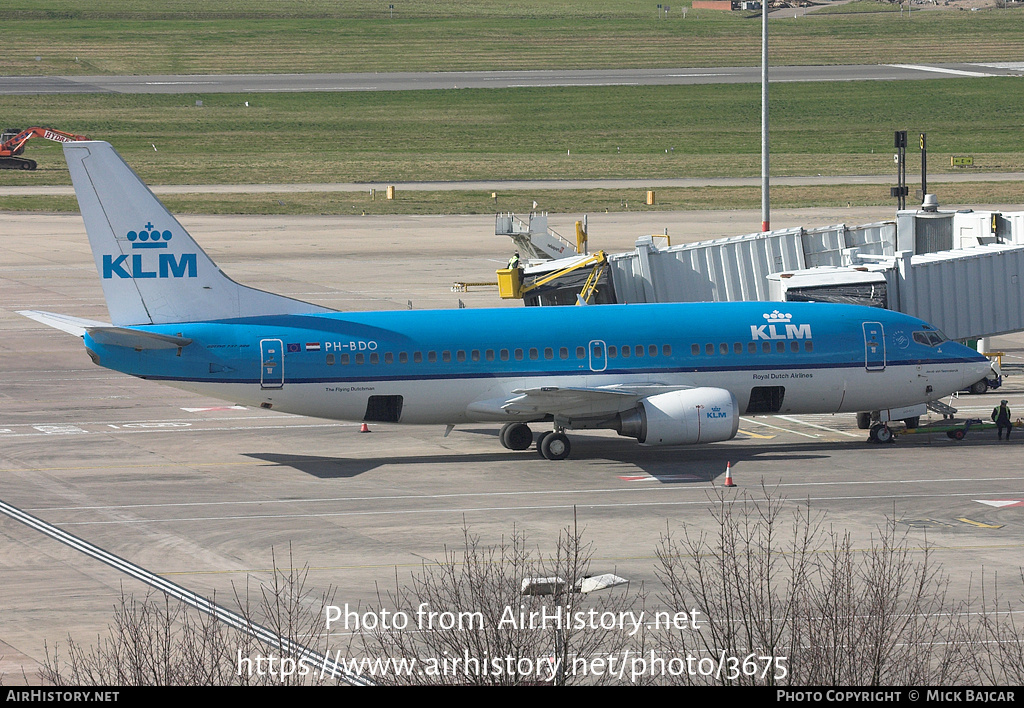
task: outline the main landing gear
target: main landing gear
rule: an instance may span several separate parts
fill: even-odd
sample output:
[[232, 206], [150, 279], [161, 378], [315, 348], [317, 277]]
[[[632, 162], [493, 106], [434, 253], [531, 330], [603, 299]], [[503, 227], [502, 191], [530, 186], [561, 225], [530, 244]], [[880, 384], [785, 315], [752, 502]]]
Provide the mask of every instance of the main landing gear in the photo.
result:
[[[549, 460], [563, 460], [569, 457], [571, 447], [569, 439], [561, 430], [556, 431], [548, 431], [541, 433], [537, 440], [537, 451], [543, 457]], [[499, 436], [501, 443], [506, 449], [515, 450], [527, 450], [533, 442], [533, 434], [528, 425], [521, 423], [507, 423], [502, 428]]]

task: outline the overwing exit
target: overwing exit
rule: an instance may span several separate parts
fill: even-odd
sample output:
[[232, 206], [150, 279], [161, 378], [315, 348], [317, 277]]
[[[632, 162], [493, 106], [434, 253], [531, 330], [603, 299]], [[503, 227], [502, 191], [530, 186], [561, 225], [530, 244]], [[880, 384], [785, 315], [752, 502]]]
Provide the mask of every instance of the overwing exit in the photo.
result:
[[[449, 425], [488, 422], [502, 425], [499, 441], [508, 449], [524, 450], [534, 445], [546, 459], [565, 459], [571, 452], [566, 430], [607, 428], [647, 445], [678, 445], [724, 441], [736, 436], [740, 415], [877, 411], [920, 405], [975, 383], [989, 373], [989, 361], [963, 345], [948, 340], [925, 322], [896, 312], [845, 305], [763, 302], [658, 304], [345, 313], [237, 284], [222, 272], [107, 142], [66, 143], [64, 149], [110, 315], [109, 324], [32, 310], [20, 313], [82, 338], [92, 362], [120, 372], [223, 399], [296, 414], [351, 421]], [[535, 439], [533, 423], [545, 430]]]

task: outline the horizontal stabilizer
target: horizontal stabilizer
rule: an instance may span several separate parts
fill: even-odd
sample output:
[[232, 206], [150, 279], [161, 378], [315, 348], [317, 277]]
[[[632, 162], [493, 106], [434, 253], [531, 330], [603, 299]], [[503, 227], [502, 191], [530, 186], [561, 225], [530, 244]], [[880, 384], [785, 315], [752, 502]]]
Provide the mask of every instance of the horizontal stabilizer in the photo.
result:
[[102, 327], [91, 327], [86, 330], [91, 338], [98, 343], [106, 345], [124, 347], [139, 350], [172, 349], [185, 347], [192, 343], [192, 339], [112, 326], [104, 326]]
[[42, 311], [16, 311], [21, 315], [33, 320], [76, 336], [82, 337], [90, 327], [108, 327], [108, 323]]

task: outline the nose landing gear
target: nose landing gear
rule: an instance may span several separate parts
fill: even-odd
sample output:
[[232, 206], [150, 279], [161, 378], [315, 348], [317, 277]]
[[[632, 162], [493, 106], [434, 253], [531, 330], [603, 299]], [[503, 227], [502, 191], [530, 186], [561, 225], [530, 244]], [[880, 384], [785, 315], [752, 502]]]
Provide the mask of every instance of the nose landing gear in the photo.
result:
[[892, 443], [894, 439], [893, 431], [884, 422], [871, 427], [869, 435], [869, 442], [885, 444]]

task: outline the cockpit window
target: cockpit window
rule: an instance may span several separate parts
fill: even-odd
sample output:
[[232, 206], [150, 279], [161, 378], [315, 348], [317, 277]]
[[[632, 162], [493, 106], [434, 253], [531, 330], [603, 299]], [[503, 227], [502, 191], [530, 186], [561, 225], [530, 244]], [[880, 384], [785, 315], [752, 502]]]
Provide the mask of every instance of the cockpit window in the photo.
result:
[[913, 333], [913, 337], [915, 342], [928, 346], [935, 346], [942, 343], [945, 339], [941, 332], [934, 330], [930, 331], [918, 331]]

